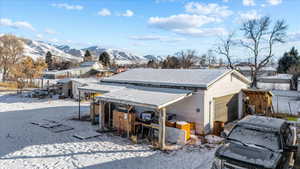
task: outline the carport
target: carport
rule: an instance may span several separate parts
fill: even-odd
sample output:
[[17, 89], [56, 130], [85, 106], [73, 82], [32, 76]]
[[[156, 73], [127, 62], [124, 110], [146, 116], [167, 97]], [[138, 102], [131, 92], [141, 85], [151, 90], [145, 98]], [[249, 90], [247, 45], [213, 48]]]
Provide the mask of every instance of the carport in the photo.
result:
[[[159, 148], [164, 149], [165, 147], [165, 136], [166, 128], [165, 124], [166, 120], [166, 107], [177, 102], [186, 98], [192, 95], [192, 91], [187, 90], [164, 88], [143, 87], [139, 86], [127, 85], [126, 87], [110, 92], [104, 94], [95, 98], [100, 103], [99, 124], [100, 130], [105, 130], [104, 119], [105, 115], [104, 106], [107, 102], [109, 104], [114, 103], [119, 104], [126, 105], [127, 109], [127, 113], [129, 113], [130, 109], [134, 106], [142, 107], [146, 108], [151, 109], [157, 114], [159, 118], [158, 123], [158, 140]], [[127, 118], [127, 127], [129, 124], [129, 118]], [[127, 130], [127, 136], [129, 139], [129, 130]], [[111, 110], [109, 110], [109, 117], [111, 117]]]

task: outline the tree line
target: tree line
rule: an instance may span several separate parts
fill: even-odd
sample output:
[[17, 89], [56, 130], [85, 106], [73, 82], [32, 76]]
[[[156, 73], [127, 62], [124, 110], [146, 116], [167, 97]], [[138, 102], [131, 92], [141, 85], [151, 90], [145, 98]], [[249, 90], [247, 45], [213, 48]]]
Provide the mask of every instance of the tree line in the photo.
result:
[[16, 83], [18, 88], [23, 88], [27, 84], [32, 84], [32, 80], [41, 76], [43, 71], [47, 68], [47, 66], [43, 59], [39, 59], [33, 60], [31, 57], [24, 55], [24, 39], [18, 38], [13, 35], [4, 35], [0, 37], [0, 69], [2, 72], [2, 81], [4, 82], [8, 81]]

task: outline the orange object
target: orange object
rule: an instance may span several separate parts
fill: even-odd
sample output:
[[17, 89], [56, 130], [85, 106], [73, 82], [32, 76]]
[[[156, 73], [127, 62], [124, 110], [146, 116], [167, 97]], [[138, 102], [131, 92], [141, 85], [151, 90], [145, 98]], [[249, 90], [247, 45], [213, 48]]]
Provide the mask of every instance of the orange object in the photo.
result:
[[186, 140], [189, 140], [190, 138], [191, 131], [191, 127], [190, 123], [183, 121], [177, 121], [176, 124], [176, 128], [183, 130], [187, 131], [186, 132]]

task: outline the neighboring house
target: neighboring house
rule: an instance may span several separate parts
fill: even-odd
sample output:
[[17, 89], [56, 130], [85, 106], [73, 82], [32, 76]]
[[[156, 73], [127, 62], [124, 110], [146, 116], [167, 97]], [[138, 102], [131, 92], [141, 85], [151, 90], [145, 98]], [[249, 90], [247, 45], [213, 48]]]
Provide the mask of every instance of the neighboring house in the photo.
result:
[[[265, 67], [261, 68], [261, 69], [258, 74], [258, 76], [271, 76], [276, 75], [277, 70], [275, 69], [277, 68], [269, 67]], [[238, 71], [249, 79], [251, 79], [251, 67], [247, 66], [237, 66], [237, 69]]]
[[273, 90], [290, 90], [292, 86], [290, 86], [294, 83], [292, 83], [292, 79], [293, 75], [289, 74], [276, 74], [278, 75], [270, 76], [263, 76], [258, 78], [258, 88]]
[[[236, 120], [239, 114], [242, 110], [238, 95], [241, 90], [248, 87], [250, 81], [241, 74], [235, 70], [215, 69], [132, 69], [111, 77], [102, 79], [100, 84], [92, 89], [104, 94], [96, 98], [100, 101], [107, 103], [112, 103], [130, 105], [135, 106], [135, 110], [140, 110], [151, 109], [157, 112], [164, 111], [168, 114], [176, 114], [177, 120], [184, 120], [190, 122], [194, 122], [196, 126], [196, 133], [201, 134], [210, 132], [215, 121], [221, 121], [226, 122]], [[81, 87], [81, 90], [92, 90], [89, 88]]]
[[104, 69], [102, 65], [100, 63], [96, 62], [85, 62], [81, 64], [80, 67], [63, 70], [55, 71], [45, 71], [43, 75], [44, 78], [46, 79], [50, 79], [69, 78], [75, 78], [84, 76], [85, 77], [93, 76], [93, 75], [97, 76], [100, 74], [101, 77], [104, 74], [105, 77], [107, 73], [105, 72], [109, 72], [108, 70]]
[[64, 78], [66, 79], [62, 79], [57, 82], [57, 86], [60, 88], [61, 92], [61, 94], [65, 97], [69, 97], [73, 98], [78, 99], [79, 91], [78, 92], [78, 87], [81, 87], [86, 85], [95, 83], [99, 82], [99, 79], [95, 78]]
[[90, 67], [94, 69], [99, 70], [104, 69], [104, 67], [101, 63], [97, 62], [84, 62], [80, 64], [80, 67]]

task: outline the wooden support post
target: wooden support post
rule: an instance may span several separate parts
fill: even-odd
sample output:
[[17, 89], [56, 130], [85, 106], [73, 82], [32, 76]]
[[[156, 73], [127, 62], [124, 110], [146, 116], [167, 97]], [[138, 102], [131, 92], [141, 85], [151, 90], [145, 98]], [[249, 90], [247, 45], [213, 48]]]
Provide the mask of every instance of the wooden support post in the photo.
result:
[[129, 138], [129, 123], [130, 125], [129, 120], [129, 116], [130, 106], [127, 106], [127, 138]]
[[111, 130], [112, 126], [112, 121], [111, 117], [112, 119], [111, 114], [112, 114], [111, 109], [111, 102], [107, 103], [110, 105], [108, 105], [109, 109], [109, 115], [108, 122], [108, 126]]
[[166, 130], [165, 126], [166, 116], [166, 108], [163, 108], [159, 110], [159, 147], [162, 151], [165, 147], [165, 136]]
[[104, 103], [105, 102], [101, 101], [100, 101], [99, 105], [100, 103], [99, 108], [99, 126], [100, 130], [102, 130], [103, 132], [104, 128]]
[[80, 102], [80, 89], [79, 91], [79, 97], [78, 101], [79, 105], [78, 114], [78, 118], [80, 121], [81, 116], [80, 107], [81, 107]]
[[130, 134], [129, 127], [131, 124], [130, 125], [129, 113], [133, 107], [133, 106], [128, 105], [127, 108], [127, 137], [128, 139]]
[[91, 115], [91, 123], [94, 124], [96, 123], [95, 116], [95, 100], [94, 96], [91, 104], [93, 105], [89, 107], [92, 108], [93, 111], [90, 111]]

